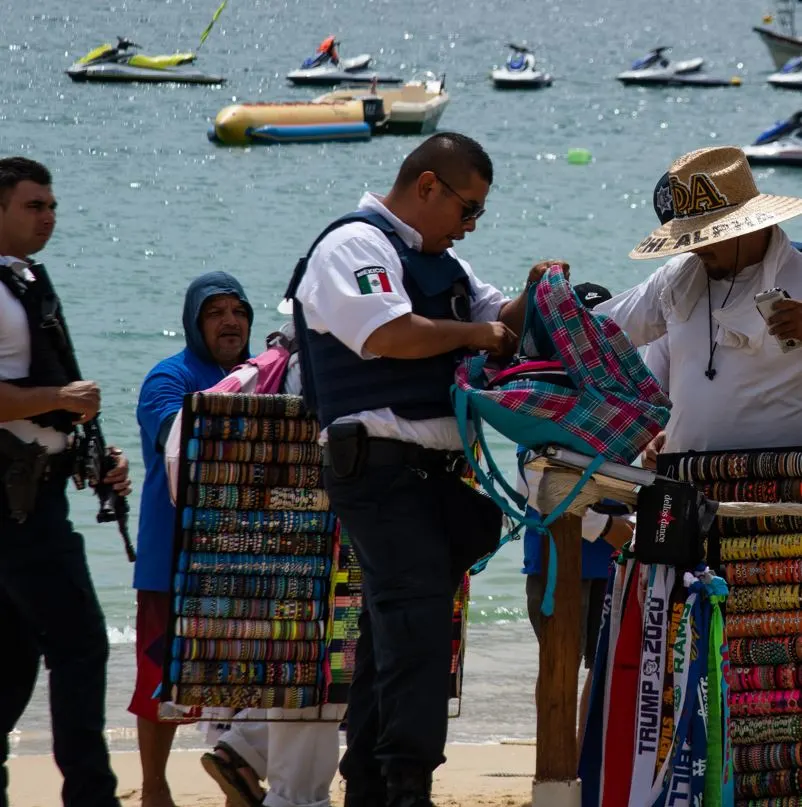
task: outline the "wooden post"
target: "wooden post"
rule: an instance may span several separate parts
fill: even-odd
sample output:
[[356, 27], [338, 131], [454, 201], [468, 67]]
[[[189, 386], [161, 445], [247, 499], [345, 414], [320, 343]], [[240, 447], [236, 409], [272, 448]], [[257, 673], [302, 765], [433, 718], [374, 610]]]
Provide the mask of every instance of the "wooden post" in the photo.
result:
[[[540, 660], [536, 708], [537, 712], [536, 773], [533, 783], [533, 807], [579, 807], [581, 800], [581, 782], [577, 779], [578, 753], [576, 738], [581, 619], [581, 558], [582, 522], [577, 515], [564, 515], [551, 526], [557, 552], [557, 577], [554, 612], [551, 617], [541, 616]], [[544, 580], [548, 562], [549, 542], [545, 538], [542, 542], [542, 565]], [[544, 485], [548, 474], [546, 470]]]

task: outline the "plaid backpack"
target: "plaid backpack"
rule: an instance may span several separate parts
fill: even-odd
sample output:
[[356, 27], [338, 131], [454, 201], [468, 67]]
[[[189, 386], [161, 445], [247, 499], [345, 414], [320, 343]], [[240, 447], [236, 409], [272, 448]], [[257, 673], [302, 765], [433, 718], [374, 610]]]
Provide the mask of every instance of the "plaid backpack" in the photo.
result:
[[[530, 288], [526, 316], [519, 349], [520, 373], [490, 368], [484, 355], [465, 359], [458, 368], [451, 395], [466, 455], [482, 487], [514, 522], [548, 533], [547, 527], [566, 510], [585, 483], [605, 460], [630, 464], [668, 422], [671, 403], [624, 332], [606, 315], [590, 313], [579, 301], [559, 268], [551, 267], [538, 284]], [[567, 498], [544, 519], [525, 515], [527, 499], [505, 480], [489, 451], [482, 427], [483, 420], [515, 444], [531, 450], [555, 445], [596, 457]], [[485, 473], [470, 450], [469, 420], [473, 426], [490, 473]], [[533, 373], [531, 358], [547, 362], [558, 360], [567, 377], [559, 384], [551, 365]], [[519, 471], [523, 471], [526, 451], [519, 454]], [[556, 556], [552, 542], [549, 567]], [[506, 500], [499, 488], [515, 503], [517, 509]], [[493, 383], [502, 372], [500, 384]]]

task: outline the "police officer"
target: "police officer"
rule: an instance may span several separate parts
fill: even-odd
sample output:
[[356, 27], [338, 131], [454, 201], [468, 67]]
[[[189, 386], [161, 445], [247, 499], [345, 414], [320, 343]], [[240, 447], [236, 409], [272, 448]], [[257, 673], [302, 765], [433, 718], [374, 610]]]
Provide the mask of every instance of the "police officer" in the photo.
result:
[[[366, 193], [356, 212], [330, 225], [297, 267], [290, 289], [301, 350], [304, 389], [323, 426], [324, 482], [334, 509], [353, 541], [362, 567], [364, 604], [347, 720], [347, 749], [339, 768], [346, 781], [346, 807], [430, 807], [432, 771], [444, 761], [448, 708], [453, 596], [463, 574], [475, 560], [497, 545], [501, 521], [497, 506], [459, 481], [464, 459], [449, 396], [457, 359], [469, 350], [511, 355], [525, 314], [525, 296], [512, 300], [478, 278], [450, 247], [475, 229], [493, 178], [492, 161], [478, 143], [461, 134], [436, 133], [407, 156], [387, 197]], [[546, 268], [540, 264], [530, 271], [530, 281], [538, 278]]]
[[[29, 258], [45, 246], [53, 232], [56, 206], [49, 171], [40, 163], [17, 157], [0, 160], [0, 471], [0, 622], [4, 651], [0, 674], [0, 806], [6, 807], [8, 738], [30, 700], [42, 655], [49, 670], [54, 757], [64, 777], [62, 796], [65, 807], [120, 807], [104, 737], [106, 668], [108, 643], [104, 619], [90, 578], [82, 539], [69, 522], [66, 484], [75, 466], [69, 442], [76, 423], [85, 423], [98, 413], [101, 393], [93, 381], [72, 381], [52, 333], [62, 325], [56, 299], [46, 293], [49, 282], [42, 267]], [[117, 465], [105, 479], [123, 496], [130, 492], [126, 459], [116, 451]]]

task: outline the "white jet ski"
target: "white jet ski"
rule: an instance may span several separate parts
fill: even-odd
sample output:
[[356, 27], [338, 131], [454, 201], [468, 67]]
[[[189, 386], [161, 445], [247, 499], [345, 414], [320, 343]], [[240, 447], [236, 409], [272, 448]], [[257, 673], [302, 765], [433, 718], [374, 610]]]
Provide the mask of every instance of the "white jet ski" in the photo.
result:
[[770, 75], [766, 80], [773, 86], [785, 89], [802, 89], [802, 56], [797, 56], [787, 61], [780, 71]]
[[[341, 59], [337, 49], [340, 43], [332, 35], [321, 42], [314, 56], [306, 58], [299, 69], [291, 72], [285, 77], [294, 84], [304, 86], [329, 86], [353, 80], [351, 74], [365, 71], [370, 65], [372, 58], [370, 54], [362, 54], [346, 59]], [[371, 77], [367, 77], [364, 81], [369, 82]]]
[[629, 70], [619, 74], [616, 79], [627, 85], [675, 86], [684, 85], [707, 86], [729, 86], [740, 83], [740, 79], [721, 79], [700, 74], [705, 59], [699, 57], [682, 61], [672, 62], [663, 55], [672, 48], [666, 46], [653, 49], [644, 57], [637, 59]]
[[493, 70], [491, 76], [494, 86], [499, 89], [538, 89], [552, 85], [552, 76], [537, 68], [534, 54], [526, 47], [513, 44], [508, 45], [511, 51], [503, 67]]
[[779, 165], [802, 166], [802, 109], [784, 121], [780, 121], [764, 132], [750, 145], [743, 148], [750, 164], [757, 165]]

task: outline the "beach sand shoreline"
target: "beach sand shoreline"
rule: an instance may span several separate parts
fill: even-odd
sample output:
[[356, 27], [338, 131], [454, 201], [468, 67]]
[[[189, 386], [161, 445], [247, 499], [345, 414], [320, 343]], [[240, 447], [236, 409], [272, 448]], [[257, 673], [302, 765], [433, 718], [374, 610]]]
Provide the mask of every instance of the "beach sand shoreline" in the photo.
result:
[[[529, 807], [536, 749], [531, 741], [511, 741], [497, 744], [477, 745], [449, 744], [446, 750], [447, 762], [435, 771], [434, 801], [437, 807]], [[12, 758], [8, 763], [10, 778], [10, 803], [16, 807], [58, 807], [60, 803], [61, 776], [50, 755], [29, 755]], [[200, 764], [201, 750], [176, 750], [171, 755], [168, 767], [168, 776], [176, 804], [180, 807], [224, 807], [225, 800], [217, 785], [203, 770]], [[140, 800], [141, 771], [138, 754], [134, 752], [112, 752], [111, 757], [114, 770], [118, 778], [118, 795], [124, 807], [138, 807]], [[338, 775], [331, 788], [332, 807], [342, 807], [344, 786]]]

